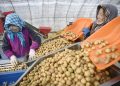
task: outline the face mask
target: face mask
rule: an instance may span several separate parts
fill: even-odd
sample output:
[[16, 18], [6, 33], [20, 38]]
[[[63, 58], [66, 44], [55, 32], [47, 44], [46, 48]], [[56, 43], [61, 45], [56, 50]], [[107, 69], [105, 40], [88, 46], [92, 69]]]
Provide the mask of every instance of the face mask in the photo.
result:
[[19, 32], [19, 27], [12, 25], [9, 27], [12, 32]]

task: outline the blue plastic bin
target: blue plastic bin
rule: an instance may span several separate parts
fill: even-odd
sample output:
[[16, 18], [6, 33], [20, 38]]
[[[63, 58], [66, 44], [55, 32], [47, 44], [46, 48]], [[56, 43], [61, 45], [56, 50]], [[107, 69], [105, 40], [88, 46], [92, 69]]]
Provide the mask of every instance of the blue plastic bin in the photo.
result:
[[5, 83], [9, 86], [17, 81], [21, 75], [26, 71], [24, 70], [18, 70], [18, 71], [4, 72], [0, 72], [0, 86], [4, 86], [2, 85], [5, 84]]

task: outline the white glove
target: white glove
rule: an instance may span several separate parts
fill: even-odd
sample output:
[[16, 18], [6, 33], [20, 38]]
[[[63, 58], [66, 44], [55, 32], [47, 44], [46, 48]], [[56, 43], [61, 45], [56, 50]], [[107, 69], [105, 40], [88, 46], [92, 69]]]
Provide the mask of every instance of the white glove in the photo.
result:
[[14, 55], [13, 54], [10, 58], [10, 63], [14, 66], [16, 66], [18, 64], [17, 57]]
[[35, 54], [35, 50], [34, 49], [30, 49], [29, 54], [29, 60], [35, 59], [34, 58]]

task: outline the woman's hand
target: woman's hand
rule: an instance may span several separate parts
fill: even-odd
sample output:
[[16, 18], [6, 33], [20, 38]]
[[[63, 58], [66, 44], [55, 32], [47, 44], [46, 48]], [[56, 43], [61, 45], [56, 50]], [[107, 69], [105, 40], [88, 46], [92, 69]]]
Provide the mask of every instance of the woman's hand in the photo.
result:
[[29, 54], [29, 60], [33, 60], [35, 55], [35, 50], [34, 49], [30, 49]]
[[17, 57], [14, 55], [13, 54], [10, 58], [10, 63], [14, 66], [16, 66], [18, 64]]

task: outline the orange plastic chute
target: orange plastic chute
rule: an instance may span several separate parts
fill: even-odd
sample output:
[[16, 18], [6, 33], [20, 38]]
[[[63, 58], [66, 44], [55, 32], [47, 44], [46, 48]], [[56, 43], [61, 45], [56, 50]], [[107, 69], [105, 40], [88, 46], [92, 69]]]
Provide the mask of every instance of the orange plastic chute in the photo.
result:
[[70, 32], [74, 33], [76, 36], [77, 37], [73, 39], [69, 39], [72, 37], [62, 35], [64, 36], [64, 37], [72, 41], [75, 41], [76, 39], [81, 37], [82, 35], [83, 37], [83, 31], [82, 33], [83, 28], [87, 27], [91, 27], [90, 26], [92, 23], [93, 22], [92, 19], [88, 18], [81, 18], [77, 20], [71, 25], [66, 28], [63, 33]]
[[[97, 68], [101, 70], [106, 68], [114, 64], [115, 63], [120, 60], [120, 56], [114, 59], [108, 63], [106, 64], [102, 63], [104, 64], [98, 64], [94, 62], [95, 57], [96, 58], [99, 58], [106, 59], [106, 57], [107, 53], [102, 53], [102, 55], [98, 56], [95, 55], [96, 50], [102, 50], [102, 51], [106, 49], [107, 48], [116, 46], [117, 50], [115, 52], [118, 52], [120, 54], [120, 16], [117, 17], [105, 25], [100, 29], [94, 33], [92, 35], [82, 42], [81, 46], [87, 42], [92, 42], [96, 40], [104, 40], [108, 42], [110, 44], [105, 46], [106, 47], [100, 48], [96, 47], [96, 49], [91, 51], [90, 50], [89, 57], [94, 64], [95, 64]], [[112, 53], [108, 53], [110, 54], [114, 53], [114, 52], [110, 52]]]

